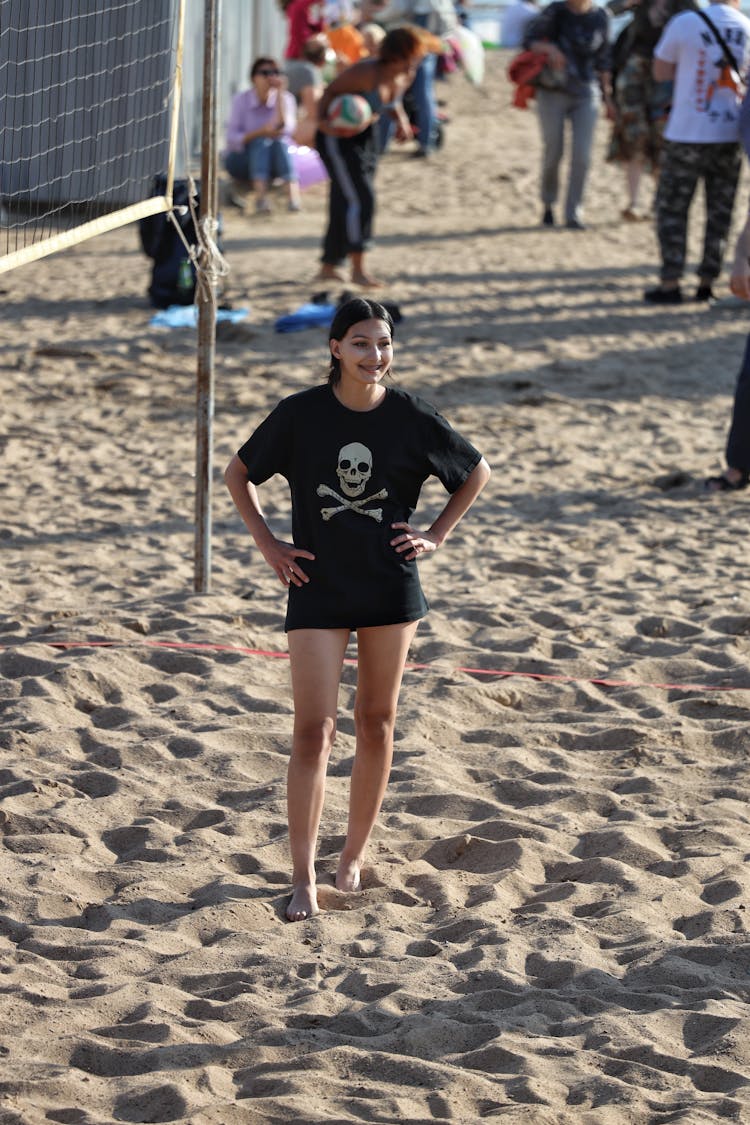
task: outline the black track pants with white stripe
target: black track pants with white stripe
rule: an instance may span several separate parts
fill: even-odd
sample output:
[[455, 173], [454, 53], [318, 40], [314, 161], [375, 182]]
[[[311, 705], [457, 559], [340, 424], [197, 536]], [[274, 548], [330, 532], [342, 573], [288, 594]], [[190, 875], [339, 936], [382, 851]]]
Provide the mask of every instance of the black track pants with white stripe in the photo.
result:
[[377, 157], [372, 127], [355, 138], [339, 138], [321, 133], [317, 134], [316, 145], [330, 177], [329, 222], [323, 242], [322, 263], [334, 266], [341, 265], [349, 254], [365, 251], [371, 243], [372, 227], [375, 203], [374, 180]]

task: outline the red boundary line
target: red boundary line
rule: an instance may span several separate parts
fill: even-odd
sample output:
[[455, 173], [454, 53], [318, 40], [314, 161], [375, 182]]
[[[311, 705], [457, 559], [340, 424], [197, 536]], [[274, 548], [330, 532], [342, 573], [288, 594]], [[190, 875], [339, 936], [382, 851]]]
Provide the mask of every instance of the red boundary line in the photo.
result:
[[[471, 675], [504, 678], [516, 677], [548, 682], [567, 683], [586, 683], [604, 687], [651, 688], [666, 690], [721, 692], [730, 692], [750, 690], [750, 686], [638, 682], [600, 678], [574, 677], [565, 675], [524, 671], [489, 669], [458, 666], [444, 669], [431, 664], [406, 662], [405, 670], [432, 671], [438, 674], [462, 673]], [[195, 651], [230, 652], [273, 659], [289, 660], [288, 653], [284, 652], [205, 642], [141, 641], [57, 641], [42, 640], [38, 642], [53, 648], [68, 649], [105, 647], [110, 648], [144, 647]], [[357, 658], [346, 658], [344, 663], [356, 666]], [[6, 649], [16, 646], [0, 646]]]

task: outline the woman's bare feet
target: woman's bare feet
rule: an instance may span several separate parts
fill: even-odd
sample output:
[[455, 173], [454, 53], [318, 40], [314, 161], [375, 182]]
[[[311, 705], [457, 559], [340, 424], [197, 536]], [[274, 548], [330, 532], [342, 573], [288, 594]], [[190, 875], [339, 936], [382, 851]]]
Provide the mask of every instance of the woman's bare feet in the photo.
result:
[[319, 913], [316, 888], [314, 883], [303, 882], [294, 886], [291, 899], [286, 909], [286, 916], [289, 921], [295, 922], [307, 919]]
[[333, 280], [340, 281], [345, 281], [346, 277], [342, 271], [336, 267], [328, 264], [322, 263], [320, 270], [315, 279], [317, 281]]
[[361, 890], [360, 865], [357, 860], [346, 861], [342, 855], [335, 878], [335, 885], [338, 890], [346, 892], [355, 892]]
[[351, 283], [362, 288], [371, 289], [377, 289], [382, 288], [384, 283], [378, 279], [361, 271], [352, 270]]

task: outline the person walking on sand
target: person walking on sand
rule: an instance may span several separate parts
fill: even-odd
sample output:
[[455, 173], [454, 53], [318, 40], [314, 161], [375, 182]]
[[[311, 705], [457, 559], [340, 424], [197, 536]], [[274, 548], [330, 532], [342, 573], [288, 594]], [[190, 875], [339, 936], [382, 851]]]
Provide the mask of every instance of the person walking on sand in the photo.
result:
[[671, 81], [656, 82], [653, 76], [653, 51], [667, 22], [681, 10], [694, 10], [697, 6], [695, 0], [610, 0], [606, 7], [614, 17], [632, 12], [632, 18], [619, 34], [612, 48], [612, 70], [613, 92], [616, 112], [607, 159], [624, 166], [627, 200], [620, 216], [627, 222], [639, 221], [647, 217], [647, 212], [641, 209], [639, 197], [644, 170], [649, 172], [657, 185], [664, 131], [672, 97]]
[[590, 0], [554, 0], [526, 28], [523, 41], [525, 49], [546, 54], [551, 74], [549, 82], [537, 91], [536, 100], [543, 145], [541, 187], [543, 209], [542, 226], [555, 226], [554, 206], [558, 193], [559, 170], [563, 154], [566, 119], [571, 122], [572, 148], [565, 205], [565, 223], [570, 230], [584, 230], [582, 203], [590, 162], [595, 127], [602, 98], [610, 120], [614, 115], [610, 70], [609, 15]]
[[[341, 892], [359, 890], [363, 859], [384, 795], [390, 771], [397, 703], [408, 647], [427, 608], [416, 563], [440, 548], [486, 484], [491, 471], [481, 454], [426, 402], [385, 381], [393, 363], [393, 323], [387, 309], [375, 302], [356, 297], [339, 308], [329, 329], [330, 367], [328, 382], [283, 399], [230, 461], [224, 477], [236, 506], [265, 561], [289, 592], [286, 618], [294, 708], [294, 728], [288, 774], [288, 809], [293, 891], [285, 915], [295, 922], [318, 913], [315, 864], [317, 837], [323, 806], [327, 763], [335, 736], [338, 692], [345, 651], [352, 631], [357, 636], [358, 670], [354, 715], [356, 746], [352, 773], [347, 834], [334, 883]], [[290, 482], [293, 542], [280, 541], [264, 520], [256, 487], [278, 472]], [[452, 495], [426, 531], [411, 521], [423, 482], [434, 474]]]
[[657, 232], [661, 258], [660, 285], [644, 292], [644, 299], [651, 304], [672, 305], [683, 302], [680, 282], [684, 271], [689, 210], [698, 182], [703, 179], [706, 201], [705, 233], [695, 301], [710, 301], [714, 297], [712, 284], [720, 274], [741, 166], [739, 123], [742, 81], [750, 56], [750, 20], [739, 11], [739, 0], [719, 0], [706, 9], [679, 13], [670, 20], [654, 50], [653, 74], [656, 81], [674, 80], [674, 97], [664, 136], [665, 142], [656, 200]]
[[[374, 180], [378, 156], [376, 124], [380, 114], [390, 112], [397, 118], [401, 133], [408, 137], [412, 132], [401, 102], [404, 90], [409, 86], [424, 49], [417, 33], [408, 28], [398, 28], [386, 34], [375, 58], [364, 59], [341, 72], [326, 88], [318, 104], [318, 128], [316, 146], [330, 177], [328, 223], [323, 243], [319, 280], [345, 280], [341, 268], [348, 257], [351, 261], [351, 282], [366, 288], [377, 288], [382, 284], [365, 270], [365, 254], [370, 245], [375, 207]], [[342, 94], [359, 94], [367, 100], [373, 112], [372, 122], [362, 131], [348, 134], [335, 131], [326, 121], [326, 114], [333, 99]]]

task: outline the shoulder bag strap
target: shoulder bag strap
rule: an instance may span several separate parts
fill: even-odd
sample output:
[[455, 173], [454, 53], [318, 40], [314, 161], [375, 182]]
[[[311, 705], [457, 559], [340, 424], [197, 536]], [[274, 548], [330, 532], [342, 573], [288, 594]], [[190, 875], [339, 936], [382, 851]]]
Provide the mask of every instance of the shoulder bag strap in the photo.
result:
[[737, 61], [734, 56], [721, 33], [702, 9], [695, 9], [695, 14], [699, 16], [711, 30], [723, 52], [727, 61], [734, 72], [743, 80]]

